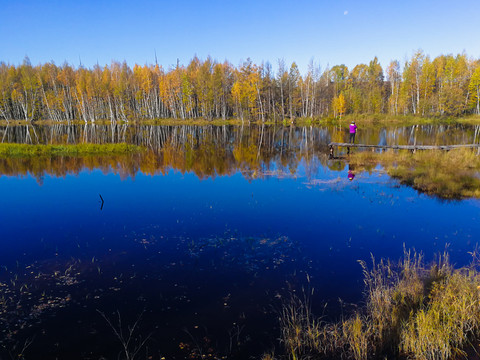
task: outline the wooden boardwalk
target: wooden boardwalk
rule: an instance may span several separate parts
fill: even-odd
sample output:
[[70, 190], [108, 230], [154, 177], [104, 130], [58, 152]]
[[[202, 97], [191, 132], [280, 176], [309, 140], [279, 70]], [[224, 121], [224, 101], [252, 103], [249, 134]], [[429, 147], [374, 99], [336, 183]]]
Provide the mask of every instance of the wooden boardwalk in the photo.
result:
[[359, 144], [330, 142], [328, 146], [332, 149], [335, 147], [345, 147], [349, 148], [352, 147], [367, 148], [390, 149], [415, 150], [450, 150], [458, 148], [480, 148], [480, 144], [469, 144], [447, 145], [379, 145]]

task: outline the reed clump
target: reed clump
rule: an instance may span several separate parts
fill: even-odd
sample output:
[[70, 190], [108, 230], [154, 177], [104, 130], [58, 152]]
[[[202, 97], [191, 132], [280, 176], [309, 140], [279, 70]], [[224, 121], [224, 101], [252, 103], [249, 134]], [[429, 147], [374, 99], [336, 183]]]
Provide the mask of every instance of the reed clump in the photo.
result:
[[389, 175], [397, 179], [403, 184], [410, 186], [419, 191], [447, 199], [457, 199], [473, 197], [480, 198], [480, 157], [475, 150], [462, 148], [449, 151], [434, 150], [428, 151], [419, 151], [413, 154], [407, 151], [386, 151], [382, 153], [360, 152], [350, 155], [349, 162], [358, 169], [370, 170], [377, 164], [382, 165]]
[[372, 266], [368, 267], [364, 261], [359, 262], [363, 269], [365, 288], [365, 304], [347, 317], [335, 322], [326, 322], [311, 313], [309, 301], [293, 296], [289, 303], [284, 305], [280, 318], [282, 333], [282, 339], [288, 359], [302, 359], [339, 358], [360, 360], [393, 358], [404, 359], [441, 360], [453, 359], [466, 354], [467, 350], [475, 348], [472, 344], [480, 339], [480, 275], [477, 258], [470, 266], [458, 269], [453, 268], [446, 253], [439, 256], [437, 261], [429, 266], [425, 265], [421, 254], [410, 251], [405, 251], [404, 259], [396, 263], [384, 260], [377, 263], [372, 257]]
[[13, 157], [21, 158], [24, 157], [42, 157], [65, 156], [77, 156], [100, 155], [108, 155], [130, 153], [137, 153], [143, 150], [141, 147], [124, 143], [112, 144], [94, 144], [90, 143], [70, 145], [61, 144], [57, 145], [39, 145], [9, 143], [0, 143], [0, 157], [6, 158]]

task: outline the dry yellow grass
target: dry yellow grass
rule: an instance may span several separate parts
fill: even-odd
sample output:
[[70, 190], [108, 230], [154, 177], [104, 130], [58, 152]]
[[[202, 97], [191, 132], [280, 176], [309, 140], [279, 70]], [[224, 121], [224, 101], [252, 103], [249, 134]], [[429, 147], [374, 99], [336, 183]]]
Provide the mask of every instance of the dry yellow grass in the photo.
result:
[[360, 360], [393, 358], [427, 360], [443, 360], [452, 359], [465, 354], [465, 350], [480, 338], [480, 281], [479, 262], [475, 256], [471, 266], [458, 269], [453, 268], [446, 253], [440, 256], [434, 264], [425, 267], [422, 255], [415, 252], [405, 251], [404, 257], [398, 264], [383, 260], [377, 263], [373, 258], [371, 268], [364, 262], [360, 262], [363, 269], [365, 285], [365, 306], [355, 312], [349, 317], [335, 323], [324, 322], [311, 313], [308, 298], [302, 300], [295, 296], [284, 306], [281, 316], [282, 338], [286, 353], [282, 358], [295, 359], [339, 358]]
[[457, 149], [449, 151], [419, 151], [413, 154], [407, 151], [387, 151], [382, 153], [360, 152], [350, 155], [348, 162], [359, 170], [370, 170], [378, 164], [384, 167], [388, 174], [397, 179], [403, 184], [410, 186], [422, 192], [448, 199], [455, 199], [472, 197], [480, 198], [480, 157], [474, 149]]

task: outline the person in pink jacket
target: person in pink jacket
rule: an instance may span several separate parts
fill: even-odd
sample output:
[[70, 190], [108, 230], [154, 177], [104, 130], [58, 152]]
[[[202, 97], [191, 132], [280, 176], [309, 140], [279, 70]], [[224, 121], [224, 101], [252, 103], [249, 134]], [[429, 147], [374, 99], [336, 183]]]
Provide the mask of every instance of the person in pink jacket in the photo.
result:
[[353, 144], [355, 140], [356, 130], [357, 130], [357, 126], [354, 121], [353, 120], [349, 126], [350, 137], [349, 138], [349, 142]]

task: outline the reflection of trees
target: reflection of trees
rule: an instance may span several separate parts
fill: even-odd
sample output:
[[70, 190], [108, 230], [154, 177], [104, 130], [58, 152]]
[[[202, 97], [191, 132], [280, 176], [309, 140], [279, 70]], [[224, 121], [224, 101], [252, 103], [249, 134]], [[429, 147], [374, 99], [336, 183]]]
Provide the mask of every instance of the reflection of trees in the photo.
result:
[[45, 175], [64, 176], [68, 174], [77, 174], [84, 169], [101, 169], [106, 172], [113, 171], [123, 176], [133, 176], [139, 171], [148, 174], [167, 173], [171, 168], [181, 172], [193, 172], [201, 178], [219, 175], [230, 175], [240, 170], [246, 177], [261, 177], [273, 171], [289, 173], [294, 172], [301, 161], [310, 162], [323, 156], [323, 147], [330, 141], [327, 129], [310, 127], [306, 128], [253, 126], [245, 127], [223, 126], [152, 126], [98, 125], [76, 126], [57, 125], [48, 127], [42, 126], [35, 128], [35, 138], [32, 137], [32, 125], [30, 129], [20, 126], [0, 129], [7, 142], [30, 143], [108, 143], [125, 142], [147, 147], [147, 151], [141, 154], [108, 156], [82, 157], [64, 157], [25, 159], [0, 159], [0, 173], [7, 175], [23, 176], [29, 173], [40, 180]]
[[[295, 170], [301, 160], [309, 161], [323, 155], [322, 146], [328, 143], [326, 130], [315, 128], [303, 129], [297, 128], [253, 126], [249, 127], [209, 127], [201, 128], [195, 127], [176, 128], [171, 132], [171, 136], [163, 142], [162, 146], [156, 148], [155, 152], [158, 156], [157, 169], [164, 172], [171, 168], [184, 172], [192, 171], [201, 178], [219, 175], [229, 175], [241, 170], [245, 177], [259, 177], [267, 175], [273, 170], [287, 173]], [[311, 137], [318, 141], [310, 141]]]
[[64, 177], [68, 175], [78, 175], [81, 171], [98, 169], [105, 173], [113, 172], [120, 175], [122, 179], [129, 176], [134, 177], [138, 171], [143, 155], [117, 155], [115, 156], [103, 156], [69, 157], [65, 156], [53, 157], [19, 158], [12, 158], [0, 159], [0, 175], [15, 176], [24, 176], [31, 175], [36, 178], [40, 185], [43, 183], [43, 177], [46, 175], [58, 177]]
[[[259, 126], [199, 126], [193, 125], [177, 126], [131, 125], [122, 124], [104, 125], [89, 124], [85, 125], [74, 125], [57, 124], [49, 126], [28, 125], [24, 126], [6, 126], [0, 127], [0, 142], [43, 144], [53, 144], [65, 143], [69, 144], [86, 143], [112, 143], [125, 142], [148, 147], [157, 150], [161, 149], [166, 142], [172, 144], [202, 142], [205, 137], [213, 138], [217, 144], [231, 144], [247, 136], [254, 136], [253, 143], [257, 146], [261, 145], [263, 151], [265, 146], [274, 147], [281, 151], [292, 145], [301, 147], [304, 154], [306, 149], [311, 149], [312, 143], [326, 144], [330, 141], [342, 142], [347, 139], [347, 130], [338, 127], [322, 128], [307, 127]], [[390, 144], [442, 144], [467, 143], [478, 142], [480, 137], [479, 127], [459, 124], [447, 125], [435, 125], [429, 124], [404, 127], [376, 128], [366, 128], [360, 127], [357, 136], [358, 142], [372, 144], [383, 142]]]
[[[19, 176], [31, 174], [40, 180], [44, 175], [64, 176], [68, 174], [77, 174], [84, 169], [100, 169], [105, 172], [113, 171], [123, 177], [134, 176], [139, 171], [148, 174], [163, 174], [172, 169], [182, 172], [193, 172], [201, 178], [232, 174], [239, 171], [247, 178], [260, 177], [272, 174], [292, 174], [296, 172], [300, 164], [304, 164], [307, 177], [315, 173], [319, 166], [323, 165], [335, 170], [341, 168], [327, 160], [327, 145], [331, 140], [340, 141], [348, 136], [343, 128], [335, 128], [268, 126], [194, 126], [114, 125], [57, 125], [50, 126], [20, 126], [0, 127], [0, 138], [4, 142], [43, 144], [114, 143], [124, 142], [145, 147], [149, 150], [141, 154], [86, 157], [65, 157], [26, 159], [0, 159], [0, 174]], [[390, 144], [442, 144], [478, 142], [480, 135], [478, 128], [459, 125], [425, 125], [419, 126], [382, 129], [367, 128], [359, 130], [358, 142], [373, 144], [383, 143]]]

